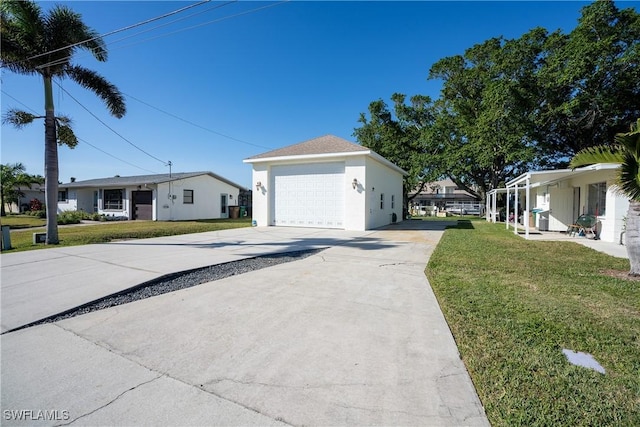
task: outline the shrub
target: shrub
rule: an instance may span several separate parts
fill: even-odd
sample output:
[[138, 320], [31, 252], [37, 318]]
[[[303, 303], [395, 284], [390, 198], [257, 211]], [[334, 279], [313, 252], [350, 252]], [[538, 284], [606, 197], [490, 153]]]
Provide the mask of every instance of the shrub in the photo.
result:
[[29, 204], [29, 210], [33, 212], [34, 211], [44, 211], [45, 209], [45, 207], [43, 203], [39, 200], [34, 198], [34, 199], [31, 200]]
[[46, 211], [44, 210], [33, 210], [29, 212], [28, 213], [28, 214], [42, 219], [46, 218]]
[[57, 223], [60, 225], [72, 224], [76, 224], [80, 223], [84, 216], [84, 212], [78, 211], [65, 211], [57, 216]]

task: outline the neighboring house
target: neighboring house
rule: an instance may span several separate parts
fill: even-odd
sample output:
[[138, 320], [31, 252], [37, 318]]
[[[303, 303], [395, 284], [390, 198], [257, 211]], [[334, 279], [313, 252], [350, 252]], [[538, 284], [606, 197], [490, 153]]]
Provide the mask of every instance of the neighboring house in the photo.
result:
[[507, 213], [518, 213], [518, 218], [529, 218], [528, 221], [507, 222], [507, 227], [513, 226], [516, 233], [519, 227], [527, 235], [533, 226], [542, 231], [567, 231], [568, 227], [582, 214], [595, 215], [598, 220], [597, 229], [600, 240], [618, 243], [629, 204], [629, 199], [615, 192], [615, 177], [620, 164], [597, 164], [575, 169], [528, 172], [508, 182], [504, 188], [491, 191], [487, 198], [487, 220], [495, 221], [497, 209], [496, 202], [498, 193], [507, 194]]
[[58, 212], [79, 210], [89, 212], [130, 219], [151, 220], [184, 220], [226, 218], [229, 216], [229, 206], [238, 204], [239, 192], [245, 188], [211, 172], [192, 172], [190, 173], [179, 173], [107, 178], [71, 182], [59, 185], [58, 204]]
[[[481, 210], [480, 201], [475, 197], [466, 191], [461, 189], [450, 179], [447, 179], [426, 184], [422, 191], [411, 200], [411, 211], [413, 215], [426, 215], [435, 212], [436, 210], [480, 215]], [[408, 196], [410, 197], [417, 193], [415, 191]]]
[[364, 230], [380, 227], [402, 219], [403, 179], [406, 172], [368, 148], [331, 135], [328, 135], [247, 158], [243, 161], [253, 165], [253, 219], [258, 226], [285, 226], [331, 228], [351, 230]]
[[11, 213], [21, 213], [30, 210], [30, 202], [34, 199], [38, 199], [44, 206], [45, 202], [45, 189], [44, 184], [32, 184], [31, 188], [24, 186], [20, 186], [19, 190], [23, 195], [19, 197], [17, 203], [6, 204], [5, 207], [6, 212]]

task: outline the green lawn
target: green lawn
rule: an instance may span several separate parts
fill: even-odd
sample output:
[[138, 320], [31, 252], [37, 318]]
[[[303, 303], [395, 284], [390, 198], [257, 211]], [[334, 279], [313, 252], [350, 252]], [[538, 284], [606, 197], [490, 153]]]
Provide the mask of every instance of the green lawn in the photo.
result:
[[33, 233], [37, 231], [44, 232], [45, 228], [37, 228], [16, 231], [11, 233], [12, 250], [5, 252], [10, 252], [57, 247], [109, 242], [113, 240], [146, 238], [203, 232], [252, 226], [250, 217], [240, 219], [228, 219], [168, 222], [152, 221], [123, 221], [103, 223], [95, 225], [69, 226], [63, 227], [59, 225], [59, 232], [60, 244], [50, 246], [41, 244], [33, 245]]
[[[504, 225], [473, 221], [456, 228], [448, 229], [430, 259], [426, 273], [439, 301], [492, 425], [496, 426], [531, 425], [610, 425], [623, 426], [640, 425], [640, 282], [614, 278], [604, 273], [608, 269], [628, 271], [629, 261], [608, 256], [571, 242], [553, 242], [527, 241], [504, 229]], [[606, 375], [569, 364], [561, 352], [563, 348], [590, 353], [607, 371]]]
[[20, 229], [45, 226], [47, 220], [28, 215], [8, 215], [0, 218], [1, 225], [6, 226], [10, 226], [11, 229]]

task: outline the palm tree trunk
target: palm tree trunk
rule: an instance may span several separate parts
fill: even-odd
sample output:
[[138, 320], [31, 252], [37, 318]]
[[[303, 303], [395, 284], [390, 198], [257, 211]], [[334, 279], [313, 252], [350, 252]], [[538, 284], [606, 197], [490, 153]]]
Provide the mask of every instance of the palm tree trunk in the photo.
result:
[[625, 234], [627, 251], [630, 262], [630, 270], [629, 275], [634, 276], [640, 276], [640, 202], [631, 200], [629, 206], [626, 221], [626, 230]]
[[46, 215], [46, 244], [59, 244], [57, 221], [58, 178], [59, 175], [55, 116], [53, 98], [52, 83], [51, 77], [44, 76], [45, 100], [45, 185]]

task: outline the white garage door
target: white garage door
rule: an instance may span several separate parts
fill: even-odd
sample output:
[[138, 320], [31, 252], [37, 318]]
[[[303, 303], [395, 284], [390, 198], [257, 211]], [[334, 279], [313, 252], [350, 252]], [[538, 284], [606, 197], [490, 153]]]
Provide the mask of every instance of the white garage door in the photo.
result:
[[278, 166], [271, 167], [272, 182], [270, 187], [274, 189], [272, 193], [272, 204], [274, 223], [278, 226], [316, 227], [323, 228], [344, 228], [344, 203], [345, 192], [344, 163], [323, 163], [317, 164]]

